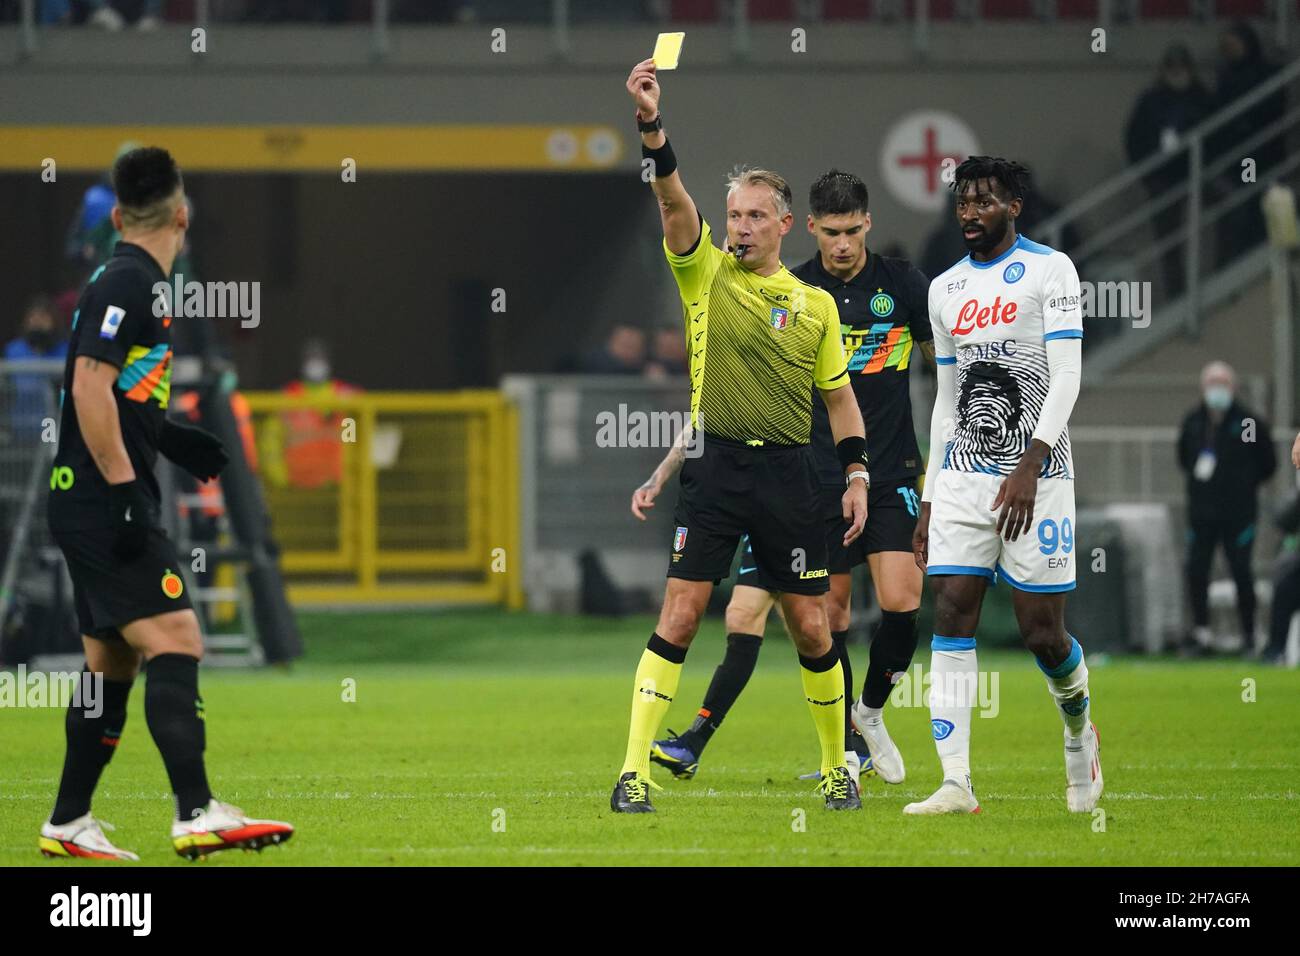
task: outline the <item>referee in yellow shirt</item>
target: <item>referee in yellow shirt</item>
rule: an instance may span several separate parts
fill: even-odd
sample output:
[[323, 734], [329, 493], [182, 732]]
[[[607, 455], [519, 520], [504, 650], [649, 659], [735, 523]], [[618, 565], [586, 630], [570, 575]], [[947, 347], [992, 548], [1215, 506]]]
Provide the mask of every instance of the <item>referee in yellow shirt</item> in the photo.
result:
[[643, 654], [636, 674], [626, 757], [610, 802], [614, 812], [651, 812], [649, 750], [675, 694], [682, 664], [716, 582], [728, 574], [740, 536], [748, 532], [757, 563], [780, 591], [785, 619], [799, 654], [804, 689], [821, 745], [822, 790], [829, 809], [859, 809], [860, 797], [844, 763], [843, 737], [845, 701], [841, 665], [832, 643], [822, 596], [829, 587], [823, 516], [819, 513], [818, 481], [810, 455], [811, 395], [814, 384], [823, 394], [847, 487], [843, 500], [847, 546], [861, 534], [867, 512], [866, 448], [863, 421], [847, 375], [836, 306], [831, 295], [794, 277], [780, 262], [780, 242], [793, 225], [790, 189], [778, 174], [764, 170], [739, 170], [731, 177], [727, 200], [727, 253], [712, 244], [712, 232], [683, 186], [659, 113], [660, 89], [652, 59], [634, 66], [626, 85], [636, 104], [643, 156], [651, 161], [652, 187], [660, 205], [666, 255], [682, 296], [690, 365], [692, 426], [703, 443], [703, 455], [687, 459], [682, 469], [665, 598], [657, 626]]

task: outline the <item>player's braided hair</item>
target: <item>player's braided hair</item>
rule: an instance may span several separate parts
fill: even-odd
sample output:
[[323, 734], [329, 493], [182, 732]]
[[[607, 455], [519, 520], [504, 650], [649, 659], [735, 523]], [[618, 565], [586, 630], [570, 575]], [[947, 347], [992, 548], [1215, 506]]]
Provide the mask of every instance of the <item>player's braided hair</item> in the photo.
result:
[[976, 183], [980, 180], [997, 181], [1008, 195], [1014, 199], [1025, 200], [1030, 176], [1028, 168], [1019, 162], [998, 157], [984, 156], [971, 156], [956, 168], [952, 185], [953, 191], [959, 194], [971, 183]]

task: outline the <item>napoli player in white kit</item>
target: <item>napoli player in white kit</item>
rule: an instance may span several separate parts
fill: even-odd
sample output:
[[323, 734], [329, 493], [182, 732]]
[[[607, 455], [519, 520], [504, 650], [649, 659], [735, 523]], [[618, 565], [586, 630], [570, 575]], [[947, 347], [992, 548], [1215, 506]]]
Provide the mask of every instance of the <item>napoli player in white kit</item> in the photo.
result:
[[904, 808], [907, 814], [974, 813], [981, 810], [971, 784], [969, 746], [977, 673], [975, 636], [985, 589], [1000, 579], [1012, 588], [1014, 609], [1024, 645], [1036, 657], [1064, 723], [1067, 809], [1091, 812], [1103, 791], [1098, 738], [1090, 717], [1088, 674], [1079, 642], [1064, 627], [1065, 594], [1075, 587], [1074, 477], [1067, 423], [1080, 388], [1082, 323], [1079, 279], [1069, 256], [1016, 234], [1028, 173], [1021, 164], [990, 157], [972, 157], [955, 169], [956, 215], [970, 254], [931, 282], [928, 296], [938, 372], [938, 393], [931, 423], [931, 446], [920, 516], [912, 542], [917, 563], [926, 571], [935, 597], [931, 701], [932, 729], [943, 768], [943, 783], [933, 796]]

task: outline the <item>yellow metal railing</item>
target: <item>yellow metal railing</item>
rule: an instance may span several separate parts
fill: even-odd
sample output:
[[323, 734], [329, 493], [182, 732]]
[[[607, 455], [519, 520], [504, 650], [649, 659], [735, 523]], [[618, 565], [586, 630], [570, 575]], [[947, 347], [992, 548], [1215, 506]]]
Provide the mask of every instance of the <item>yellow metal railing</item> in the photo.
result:
[[[258, 468], [293, 603], [408, 602], [496, 603], [519, 609], [523, 603], [519, 540], [517, 412], [505, 396], [492, 390], [440, 393], [368, 392], [314, 397], [263, 392], [247, 393], [258, 452]], [[316, 426], [313, 434], [338, 437], [333, 457], [326, 448], [326, 478], [307, 481], [288, 463], [289, 448], [303, 423], [305, 409]]]

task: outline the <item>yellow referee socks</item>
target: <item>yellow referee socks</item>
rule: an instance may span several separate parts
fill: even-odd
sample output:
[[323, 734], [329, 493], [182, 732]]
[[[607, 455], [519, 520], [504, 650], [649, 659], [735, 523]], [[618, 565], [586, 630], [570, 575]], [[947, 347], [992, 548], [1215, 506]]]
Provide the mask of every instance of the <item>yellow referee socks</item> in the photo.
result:
[[656, 633], [652, 635], [642, 656], [636, 674], [627, 750], [621, 774], [634, 770], [643, 777], [649, 777], [650, 750], [659, 727], [675, 695], [686, 649], [670, 644]]
[[821, 747], [821, 770], [824, 777], [830, 769], [844, 765], [845, 712], [844, 679], [837, 648], [833, 645], [821, 658], [811, 658], [799, 655], [804, 692], [815, 724]]

